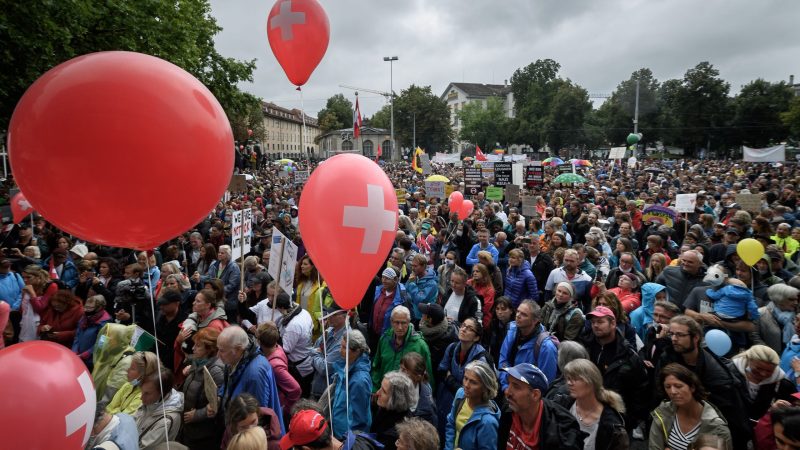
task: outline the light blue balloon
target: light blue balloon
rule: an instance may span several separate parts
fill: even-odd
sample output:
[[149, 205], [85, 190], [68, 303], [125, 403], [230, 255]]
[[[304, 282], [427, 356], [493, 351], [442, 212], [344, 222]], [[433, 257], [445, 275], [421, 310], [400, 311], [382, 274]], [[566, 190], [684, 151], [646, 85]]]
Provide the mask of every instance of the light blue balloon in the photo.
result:
[[727, 354], [731, 350], [732, 344], [730, 337], [722, 330], [714, 329], [708, 331], [705, 336], [705, 340], [708, 347], [714, 354], [721, 357]]

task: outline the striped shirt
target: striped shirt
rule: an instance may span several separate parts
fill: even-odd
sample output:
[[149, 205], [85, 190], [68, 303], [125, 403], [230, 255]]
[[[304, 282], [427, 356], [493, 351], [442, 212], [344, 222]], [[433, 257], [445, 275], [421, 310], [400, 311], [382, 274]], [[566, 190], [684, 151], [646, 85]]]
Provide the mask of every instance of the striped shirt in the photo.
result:
[[687, 434], [682, 432], [677, 415], [676, 415], [674, 424], [669, 434], [667, 446], [670, 450], [686, 450], [691, 443], [696, 439], [699, 433], [700, 426], [700, 422], [690, 431]]

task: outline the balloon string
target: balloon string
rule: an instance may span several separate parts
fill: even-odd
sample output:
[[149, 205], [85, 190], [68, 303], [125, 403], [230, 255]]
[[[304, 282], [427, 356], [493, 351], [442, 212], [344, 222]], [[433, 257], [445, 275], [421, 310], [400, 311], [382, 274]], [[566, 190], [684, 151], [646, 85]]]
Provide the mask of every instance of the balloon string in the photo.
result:
[[[153, 325], [153, 334], [155, 341], [155, 345], [156, 355], [159, 362], [161, 361], [160, 354], [158, 347], [158, 340], [156, 323], [155, 304], [152, 289], [150, 288], [152, 285], [152, 281], [150, 268], [150, 255], [145, 252], [147, 262], [146, 266], [147, 268], [148, 288]], [[169, 432], [167, 419], [166, 415], [164, 398], [166, 397], [165, 393], [162, 391], [161, 406], [164, 425], [166, 448], [168, 450], [170, 449], [169, 440]], [[159, 363], [158, 375], [159, 383], [159, 387], [163, 389], [163, 382], [160, 368], [162, 363]], [[170, 385], [169, 390], [173, 389]]]
[[[304, 107], [304, 102], [303, 93], [301, 87], [296, 88], [300, 92], [301, 114], [302, 123], [301, 140], [301, 145], [306, 145], [304, 139], [306, 135], [306, 125]], [[307, 170], [311, 171], [310, 170], [309, 152], [304, 149], [303, 147], [303, 151], [306, 157], [306, 162]]]
[[[330, 376], [329, 372], [326, 336], [326, 327], [324, 319], [319, 323], [322, 330], [322, 339], [326, 381], [327, 391], [330, 387]], [[328, 405], [328, 409], [330, 416], [329, 422], [331, 427], [331, 434], [333, 434], [333, 421], [332, 402], [330, 392], [328, 391], [329, 395], [327, 397]], [[319, 299], [321, 316], [325, 318], [323, 300], [323, 294], [320, 293]], [[317, 283], [320, 290], [321, 288], [321, 282], [319, 273], [317, 270]]]
[[345, 379], [346, 399], [346, 403], [347, 421], [348, 431], [350, 431], [352, 419], [350, 413], [349, 381], [349, 360], [350, 348], [349, 343], [350, 327], [349, 320], [347, 320], [345, 325], [346, 341], [345, 364]]

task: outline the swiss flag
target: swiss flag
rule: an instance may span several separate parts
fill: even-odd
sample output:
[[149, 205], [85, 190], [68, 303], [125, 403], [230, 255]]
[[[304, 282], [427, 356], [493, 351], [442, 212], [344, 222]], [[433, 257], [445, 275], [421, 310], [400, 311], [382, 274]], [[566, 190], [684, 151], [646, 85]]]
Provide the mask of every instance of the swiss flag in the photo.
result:
[[487, 161], [487, 159], [483, 152], [482, 152], [480, 148], [476, 143], [476, 160], [479, 161]]
[[377, 150], [377, 153], [375, 159], [376, 164], [382, 155], [382, 148], [379, 143]]
[[360, 135], [360, 129], [362, 125], [362, 118], [360, 114], [360, 109], [359, 104], [358, 97], [356, 94], [356, 101], [354, 110], [353, 121], [353, 135], [356, 140]]

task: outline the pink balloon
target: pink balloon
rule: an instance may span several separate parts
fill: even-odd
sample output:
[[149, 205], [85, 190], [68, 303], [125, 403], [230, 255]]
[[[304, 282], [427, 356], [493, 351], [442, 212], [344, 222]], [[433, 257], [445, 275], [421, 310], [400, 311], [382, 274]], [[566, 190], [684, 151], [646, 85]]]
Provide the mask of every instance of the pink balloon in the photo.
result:
[[463, 194], [459, 191], [453, 191], [450, 195], [448, 200], [448, 204], [451, 212], [459, 212], [461, 208], [464, 201]]
[[464, 219], [468, 218], [471, 213], [474, 209], [474, 205], [472, 201], [470, 200], [464, 200], [461, 207], [459, 211], [459, 218], [463, 220]]
[[371, 281], [391, 250], [396, 235], [398, 210], [396, 193], [386, 173], [370, 159], [354, 154], [341, 154], [328, 159], [313, 172], [303, 189], [299, 207], [299, 226], [307, 252], [328, 284], [335, 302], [346, 310], [358, 305]]

